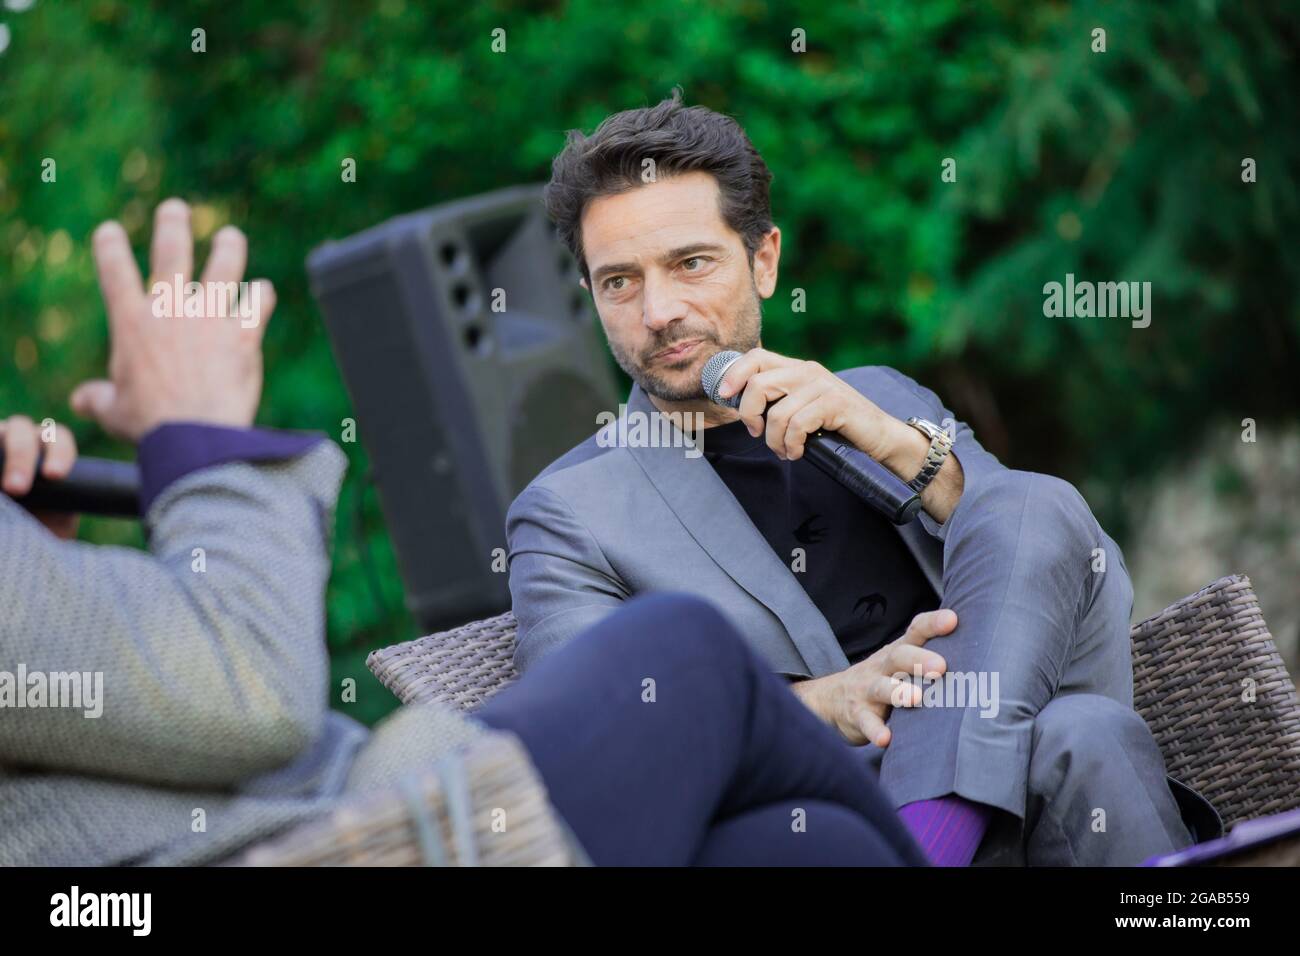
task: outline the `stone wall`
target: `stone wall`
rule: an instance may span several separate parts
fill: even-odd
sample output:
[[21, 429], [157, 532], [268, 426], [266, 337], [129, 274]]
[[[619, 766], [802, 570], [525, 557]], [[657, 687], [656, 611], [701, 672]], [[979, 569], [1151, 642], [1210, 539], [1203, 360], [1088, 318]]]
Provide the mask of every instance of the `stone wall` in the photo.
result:
[[1227, 424], [1217, 427], [1186, 462], [1171, 463], [1162, 477], [1132, 497], [1133, 530], [1124, 549], [1135, 590], [1134, 622], [1151, 615], [1223, 575], [1243, 572], [1251, 578], [1270, 629], [1294, 678], [1300, 677], [1300, 426], [1291, 425], [1273, 430], [1264, 422], [1258, 426], [1254, 442], [1243, 441], [1243, 428]]

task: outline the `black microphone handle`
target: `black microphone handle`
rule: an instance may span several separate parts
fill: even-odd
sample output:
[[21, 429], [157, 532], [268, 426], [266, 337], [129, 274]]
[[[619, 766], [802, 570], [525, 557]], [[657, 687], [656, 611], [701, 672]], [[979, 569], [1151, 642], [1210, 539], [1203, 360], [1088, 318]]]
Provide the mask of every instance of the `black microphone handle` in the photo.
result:
[[[138, 466], [130, 462], [84, 457], [75, 462], [68, 476], [60, 480], [52, 480], [39, 475], [40, 459], [30, 493], [14, 499], [28, 509], [93, 514], [105, 516], [139, 518], [140, 476]], [[4, 451], [0, 448], [0, 475], [4, 467]]]
[[875, 508], [897, 525], [904, 525], [913, 520], [921, 508], [920, 498], [904, 481], [884, 466], [848, 442], [836, 432], [820, 430], [806, 437], [804, 457], [833, 479], [842, 484], [865, 502]]

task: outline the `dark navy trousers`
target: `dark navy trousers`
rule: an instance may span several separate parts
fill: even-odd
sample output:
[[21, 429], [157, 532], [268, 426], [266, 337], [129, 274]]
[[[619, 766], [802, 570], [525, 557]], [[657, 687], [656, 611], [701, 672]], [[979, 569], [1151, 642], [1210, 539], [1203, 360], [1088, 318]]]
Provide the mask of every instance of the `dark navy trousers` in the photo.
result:
[[876, 781], [838, 734], [814, 716], [747, 646], [723, 616], [704, 600], [683, 595], [657, 594], [637, 598], [535, 665], [518, 682], [487, 703], [477, 715], [485, 724], [516, 733], [527, 747], [555, 805], [596, 865], [925, 865], [925, 859]]

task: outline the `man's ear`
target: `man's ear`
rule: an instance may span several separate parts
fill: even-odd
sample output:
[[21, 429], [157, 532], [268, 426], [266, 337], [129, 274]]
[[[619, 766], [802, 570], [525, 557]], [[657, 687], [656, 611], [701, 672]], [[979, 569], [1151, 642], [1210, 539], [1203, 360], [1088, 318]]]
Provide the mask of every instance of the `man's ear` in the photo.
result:
[[753, 259], [754, 282], [760, 296], [765, 299], [771, 297], [775, 291], [778, 273], [781, 234], [779, 228], [774, 226], [764, 237], [755, 251]]
[[589, 293], [591, 292], [588, 282], [586, 278], [580, 278], [579, 283], [581, 287]]

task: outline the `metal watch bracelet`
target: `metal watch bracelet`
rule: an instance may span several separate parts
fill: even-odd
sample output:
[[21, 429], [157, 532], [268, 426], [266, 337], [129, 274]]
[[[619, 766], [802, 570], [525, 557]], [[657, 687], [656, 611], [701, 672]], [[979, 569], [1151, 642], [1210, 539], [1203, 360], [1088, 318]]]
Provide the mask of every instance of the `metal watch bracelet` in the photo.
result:
[[953, 440], [945, 430], [931, 422], [915, 417], [910, 417], [905, 422], [930, 438], [930, 446], [920, 472], [907, 484], [910, 489], [919, 494], [927, 487], [938, 473], [951, 450]]

